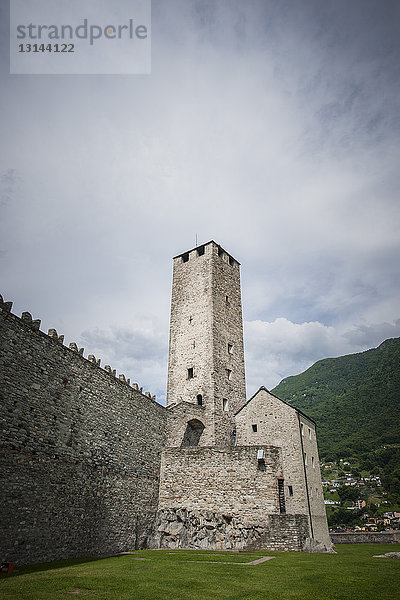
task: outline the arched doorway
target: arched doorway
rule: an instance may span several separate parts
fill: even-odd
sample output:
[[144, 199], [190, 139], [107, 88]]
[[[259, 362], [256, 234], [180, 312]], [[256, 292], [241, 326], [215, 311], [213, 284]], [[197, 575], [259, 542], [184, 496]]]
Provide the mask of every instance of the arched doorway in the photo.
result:
[[202, 434], [205, 427], [203, 423], [197, 419], [193, 419], [188, 422], [186, 428], [181, 445], [183, 447], [198, 446]]

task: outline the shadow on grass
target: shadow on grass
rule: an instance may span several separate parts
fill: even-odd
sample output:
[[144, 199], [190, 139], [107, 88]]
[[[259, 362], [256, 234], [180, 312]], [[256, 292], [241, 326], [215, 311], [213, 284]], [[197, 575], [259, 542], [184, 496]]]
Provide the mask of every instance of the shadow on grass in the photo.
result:
[[11, 578], [30, 573], [35, 573], [64, 568], [66, 567], [75, 566], [91, 562], [97, 562], [114, 558], [118, 558], [122, 555], [104, 555], [106, 556], [92, 557], [84, 557], [65, 559], [57, 561], [33, 564], [33, 565], [16, 566], [12, 574], [4, 576], [4, 578]]

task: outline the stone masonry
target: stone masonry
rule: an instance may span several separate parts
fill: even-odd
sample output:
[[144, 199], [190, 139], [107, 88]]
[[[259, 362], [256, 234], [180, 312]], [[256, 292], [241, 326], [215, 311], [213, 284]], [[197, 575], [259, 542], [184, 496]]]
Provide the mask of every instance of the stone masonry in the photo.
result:
[[[234, 413], [245, 403], [245, 373], [239, 263], [213, 241], [174, 258], [174, 265], [171, 308], [167, 403], [168, 408], [174, 405], [185, 406], [185, 415], [181, 422], [187, 427], [187, 410], [194, 405], [193, 420], [198, 418], [198, 405], [203, 406], [201, 422], [206, 425], [199, 445], [228, 445], [232, 443], [232, 437], [235, 426]], [[170, 440], [171, 445], [180, 444], [179, 426], [167, 428], [170, 435], [178, 434], [178, 440]], [[174, 410], [174, 420], [179, 411]]]
[[34, 321], [27, 312], [20, 319], [10, 312], [10, 303], [5, 303], [0, 299], [0, 398], [1, 402], [0, 493], [1, 521], [0, 558], [22, 564], [54, 560], [71, 557], [105, 555], [146, 546], [151, 535], [158, 501], [160, 456], [165, 434], [165, 408], [130, 385], [124, 376], [117, 378], [110, 368], [102, 369], [93, 355], [86, 359], [74, 344], [68, 349], [53, 329], [48, 336], [39, 330], [40, 321]]
[[[262, 388], [246, 403], [245, 376], [239, 263], [215, 242], [211, 242], [175, 257], [171, 309], [167, 407], [168, 412], [166, 447], [162, 453], [159, 502], [154, 545], [164, 547], [222, 548], [309, 549], [315, 548], [329, 550], [331, 546], [324, 505], [314, 422], [299, 411]], [[278, 526], [279, 536], [274, 535]]]
[[67, 348], [54, 328], [46, 334], [27, 311], [19, 317], [11, 313], [11, 303], [0, 298], [0, 503], [1, 509], [0, 558], [20, 565], [80, 556], [102, 556], [144, 547], [231, 549], [330, 550], [330, 543], [322, 495], [315, 425], [307, 416], [262, 388], [246, 403], [242, 316], [239, 262], [213, 241], [175, 257], [172, 292], [167, 407], [160, 406], [152, 395], [107, 365], [102, 368], [99, 359], [72, 344]]

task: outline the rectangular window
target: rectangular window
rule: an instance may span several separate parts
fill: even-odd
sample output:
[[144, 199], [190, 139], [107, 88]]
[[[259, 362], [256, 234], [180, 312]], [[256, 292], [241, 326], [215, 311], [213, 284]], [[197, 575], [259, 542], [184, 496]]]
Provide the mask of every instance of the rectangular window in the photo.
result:
[[229, 354], [233, 354], [233, 344], [229, 343], [228, 344], [228, 352]]
[[308, 428], [309, 437], [310, 441], [312, 437], [311, 431], [311, 428]]
[[252, 428], [253, 432], [257, 432], [258, 427], [257, 424], [252, 424]]
[[230, 266], [233, 266], [235, 261], [234, 260], [230, 255], [229, 258], [229, 262]]
[[281, 514], [284, 514], [286, 511], [285, 503], [284, 488], [284, 480], [282, 479], [278, 479], [278, 491], [279, 509]]
[[182, 262], [184, 262], [184, 263], [189, 261], [189, 254], [188, 252], [182, 255]]
[[197, 248], [197, 255], [200, 256], [204, 255], [205, 251], [205, 249], [204, 245]]
[[292, 497], [293, 495], [293, 486], [289, 485], [288, 488], [289, 496]]
[[313, 456], [312, 457], [312, 467], [315, 468], [315, 460]]
[[232, 370], [230, 369], [226, 369], [226, 372], [228, 380], [231, 380], [232, 372]]
[[192, 367], [190, 368], [188, 368], [187, 373], [187, 377], [188, 379], [192, 379], [194, 376], [194, 368]]
[[228, 399], [224, 398], [223, 397], [222, 404], [223, 411], [227, 412], [229, 408], [229, 406]]

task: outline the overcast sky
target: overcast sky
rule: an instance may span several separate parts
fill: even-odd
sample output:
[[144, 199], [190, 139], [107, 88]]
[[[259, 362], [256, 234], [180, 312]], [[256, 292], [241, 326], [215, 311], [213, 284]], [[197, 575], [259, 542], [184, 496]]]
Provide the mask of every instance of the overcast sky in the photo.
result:
[[400, 336], [399, 255], [400, 3], [396, 0], [152, 0], [152, 75], [99, 76], [9, 75], [8, 2], [1, 0], [0, 163], [0, 290], [5, 300], [14, 300], [14, 314], [27, 310], [42, 321], [42, 331], [54, 326], [68, 343], [74, 341], [144, 387], [164, 401], [166, 384], [172, 257], [199, 243], [214, 239], [241, 262], [248, 396], [262, 384], [271, 389], [285, 376], [297, 374], [321, 358], [357, 352], [379, 345], [386, 338]]

